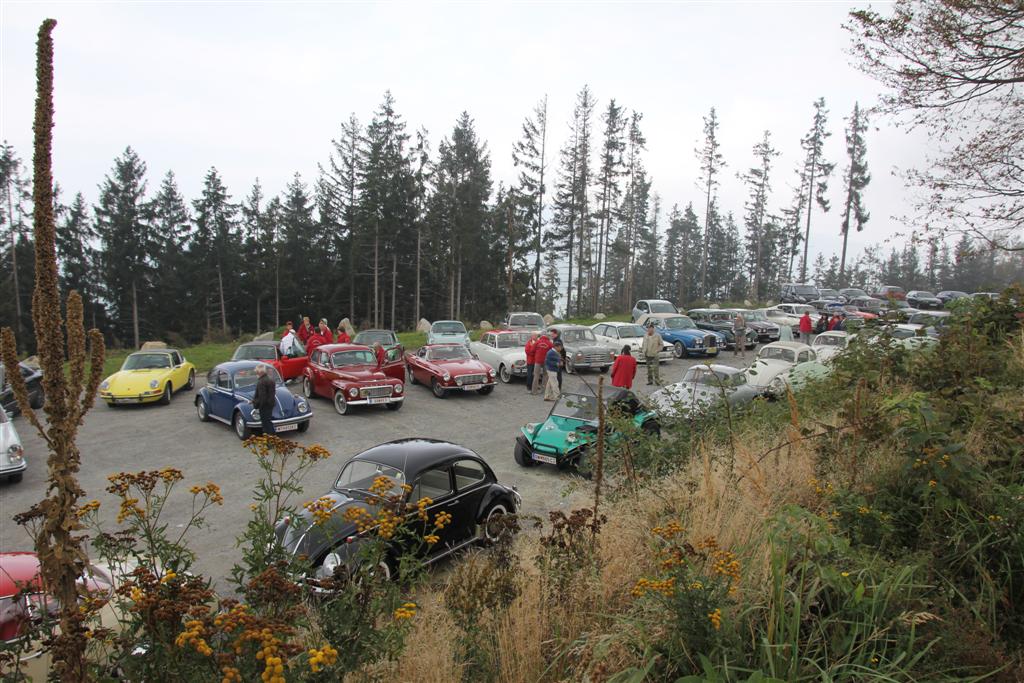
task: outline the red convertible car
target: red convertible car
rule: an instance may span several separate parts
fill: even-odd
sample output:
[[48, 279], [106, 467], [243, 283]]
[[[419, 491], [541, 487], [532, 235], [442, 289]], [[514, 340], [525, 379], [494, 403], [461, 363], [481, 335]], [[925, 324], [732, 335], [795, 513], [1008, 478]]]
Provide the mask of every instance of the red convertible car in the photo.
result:
[[493, 368], [475, 357], [464, 344], [435, 344], [421, 347], [415, 354], [405, 354], [407, 380], [409, 384], [421, 383], [430, 387], [437, 398], [444, 398], [449, 391], [474, 391], [485, 396], [494, 390], [496, 373]]
[[329, 344], [317, 347], [312, 353], [303, 374], [303, 394], [308, 398], [319, 396], [332, 399], [337, 412], [344, 416], [353, 406], [374, 405], [382, 404], [392, 411], [400, 409], [404, 400], [404, 361], [397, 349], [389, 351], [383, 365], [378, 366], [373, 350], [366, 346], [353, 344]]
[[302, 376], [309, 359], [297, 338], [293, 344], [302, 354], [294, 356], [281, 355], [279, 348], [279, 343], [272, 341], [255, 341], [242, 344], [235, 351], [231, 360], [235, 361], [248, 360], [255, 360], [262, 361], [273, 366], [284, 380], [288, 381]]

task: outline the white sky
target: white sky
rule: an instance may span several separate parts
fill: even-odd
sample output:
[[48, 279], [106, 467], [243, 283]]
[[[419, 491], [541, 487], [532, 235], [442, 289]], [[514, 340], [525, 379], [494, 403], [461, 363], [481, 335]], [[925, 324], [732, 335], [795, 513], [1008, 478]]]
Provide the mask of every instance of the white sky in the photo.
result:
[[[589, 83], [602, 108], [610, 97], [644, 114], [643, 129], [649, 143], [645, 161], [666, 209], [692, 201], [703, 212], [694, 151], [702, 136], [702, 117], [712, 105], [718, 109], [726, 168], [719, 205], [741, 217], [745, 192], [735, 175], [752, 164], [751, 148], [768, 128], [783, 155], [777, 159], [772, 210], [789, 204], [801, 137], [811, 125], [813, 99], [824, 95], [831, 113], [827, 159], [838, 162], [830, 189], [834, 210], [813, 217], [811, 252], [838, 250], [845, 121], [856, 100], [871, 105], [879, 93], [876, 84], [850, 66], [848, 34], [840, 28], [852, 4], [841, 2], [651, 3], [548, 2], [528, 3], [237, 3], [221, 2], [53, 3], [2, 1], [0, 7], [0, 133], [30, 166], [35, 34], [42, 18], [56, 17], [56, 88], [55, 173], [67, 200], [79, 190], [92, 202], [114, 158], [130, 144], [147, 164], [151, 191], [170, 168], [188, 199], [197, 197], [206, 169], [216, 165], [236, 200], [242, 199], [258, 176], [268, 194], [280, 192], [296, 171], [311, 182], [342, 122], [353, 111], [365, 124], [389, 88], [411, 132], [422, 125], [429, 130], [434, 150], [463, 110], [469, 111], [491, 152], [494, 181], [515, 182], [510, 148], [519, 135], [522, 120], [545, 93], [549, 96], [549, 149], [555, 152], [564, 140], [576, 92]], [[868, 137], [868, 160], [873, 179], [864, 198], [872, 217], [864, 233], [851, 235], [851, 250], [892, 237], [901, 226], [892, 218], [910, 213], [903, 185], [892, 169], [922, 162], [924, 142], [878, 120]]]

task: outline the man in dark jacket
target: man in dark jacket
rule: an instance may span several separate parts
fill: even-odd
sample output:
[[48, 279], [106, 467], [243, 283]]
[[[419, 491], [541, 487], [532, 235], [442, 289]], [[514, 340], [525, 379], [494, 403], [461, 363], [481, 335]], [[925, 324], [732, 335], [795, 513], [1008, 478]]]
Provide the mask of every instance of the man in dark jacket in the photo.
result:
[[259, 411], [260, 418], [263, 434], [272, 435], [276, 433], [272, 420], [273, 409], [276, 405], [276, 383], [267, 372], [267, 366], [262, 363], [256, 366], [256, 373], [258, 377], [252, 402], [253, 408]]

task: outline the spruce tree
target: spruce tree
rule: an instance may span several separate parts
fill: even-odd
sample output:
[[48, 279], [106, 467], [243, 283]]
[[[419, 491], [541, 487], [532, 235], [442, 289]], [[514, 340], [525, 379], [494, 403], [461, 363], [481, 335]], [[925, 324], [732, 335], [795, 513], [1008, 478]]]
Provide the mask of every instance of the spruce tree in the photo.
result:
[[193, 307], [182, 306], [181, 302], [186, 301], [191, 287], [189, 275], [190, 265], [185, 252], [191, 233], [191, 218], [184, 198], [179, 191], [173, 172], [168, 171], [161, 183], [158, 191], [151, 204], [152, 215], [151, 228], [152, 237], [153, 287], [157, 293], [152, 304], [152, 317], [154, 329], [161, 333], [168, 329], [178, 334], [187, 331], [194, 337], [198, 330]]
[[82, 193], [78, 193], [70, 205], [59, 211], [56, 226], [56, 246], [60, 271], [61, 291], [77, 290], [82, 298], [85, 317], [89, 320], [91, 327], [97, 327], [98, 311], [96, 272], [95, 265], [97, 254], [93, 245], [96, 235], [89, 207]]
[[704, 143], [695, 150], [701, 173], [698, 186], [705, 194], [705, 215], [703, 240], [700, 263], [699, 298], [704, 299], [707, 295], [709, 246], [712, 233], [712, 206], [715, 200], [715, 192], [719, 183], [718, 176], [726, 164], [720, 150], [721, 145], [718, 132], [719, 125], [715, 108], [711, 107], [708, 115], [704, 117]]
[[0, 207], [0, 225], [7, 234], [0, 247], [0, 255], [5, 263], [9, 263], [9, 278], [5, 276], [0, 284], [0, 290], [6, 294], [0, 298], [0, 318], [11, 321], [21, 350], [26, 349], [28, 335], [22, 333], [31, 327], [30, 307], [28, 303], [30, 285], [34, 278], [34, 248], [30, 235], [29, 222], [32, 211], [28, 208], [30, 197], [30, 180], [26, 177], [24, 166], [12, 146], [4, 142], [0, 150], [0, 191], [3, 195]]
[[771, 145], [770, 131], [765, 130], [761, 141], [754, 145], [752, 152], [755, 158], [755, 165], [739, 177], [747, 184], [748, 198], [746, 205], [745, 224], [747, 232], [746, 244], [751, 287], [750, 297], [755, 300], [760, 300], [764, 294], [763, 288], [765, 264], [765, 222], [771, 189], [770, 180], [772, 160], [780, 154]]
[[358, 240], [359, 184], [366, 151], [364, 132], [358, 119], [354, 113], [341, 126], [341, 135], [330, 142], [332, 148], [326, 169], [321, 166], [320, 192], [325, 196], [330, 214], [337, 222], [331, 232], [334, 261], [340, 265], [346, 277], [350, 316], [355, 316], [356, 280], [358, 265]]
[[204, 178], [204, 183], [200, 198], [193, 201], [195, 233], [190, 252], [190, 260], [197, 273], [191, 284], [199, 290], [193, 294], [195, 301], [203, 300], [207, 335], [212, 331], [211, 321], [215, 319], [219, 322], [220, 334], [225, 337], [229, 335], [231, 330], [228, 320], [229, 302], [234, 312], [234, 305], [238, 299], [237, 281], [235, 277], [241, 252], [241, 238], [237, 214], [239, 209], [238, 205], [231, 202], [231, 198], [216, 169], [211, 167]]
[[596, 181], [597, 191], [597, 206], [593, 216], [597, 226], [596, 261], [594, 273], [592, 278], [591, 311], [596, 314], [603, 306], [605, 295], [603, 284], [611, 236], [614, 226], [615, 210], [622, 193], [619, 180], [625, 173], [623, 158], [625, 146], [624, 137], [626, 122], [623, 109], [612, 97], [602, 117], [604, 128]]
[[805, 153], [803, 168], [803, 177], [806, 181], [803, 192], [806, 203], [806, 220], [803, 241], [803, 256], [801, 262], [801, 282], [805, 281], [807, 272], [807, 262], [812, 213], [815, 201], [824, 213], [830, 208], [826, 195], [828, 187], [828, 180], [834, 168], [834, 164], [826, 161], [824, 157], [824, 144], [831, 133], [826, 129], [828, 113], [823, 97], [814, 102], [814, 115], [811, 129], [801, 141], [801, 146]]
[[855, 103], [846, 133], [846, 145], [848, 160], [846, 175], [846, 194], [841, 231], [843, 238], [842, 254], [840, 259], [839, 274], [840, 283], [844, 281], [847, 247], [850, 228], [854, 227], [859, 233], [869, 219], [869, 214], [863, 207], [862, 194], [871, 178], [867, 168], [865, 135], [867, 130], [867, 116], [859, 107], [859, 103]]
[[536, 105], [532, 114], [525, 119], [522, 125], [522, 137], [514, 144], [512, 154], [514, 166], [520, 169], [516, 194], [526, 205], [525, 227], [532, 236], [534, 259], [532, 287], [534, 291], [534, 309], [540, 309], [542, 284], [541, 278], [544, 202], [546, 188], [545, 183], [547, 144], [547, 95]]

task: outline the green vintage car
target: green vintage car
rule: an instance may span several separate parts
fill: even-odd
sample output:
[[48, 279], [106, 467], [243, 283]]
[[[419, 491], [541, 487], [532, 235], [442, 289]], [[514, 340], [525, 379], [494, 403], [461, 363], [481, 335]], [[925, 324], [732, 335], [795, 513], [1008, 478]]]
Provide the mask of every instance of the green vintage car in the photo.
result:
[[[578, 467], [588, 459], [592, 444], [596, 444], [598, 429], [598, 403], [595, 394], [562, 394], [544, 422], [526, 424], [517, 437], [514, 454], [515, 462], [524, 467], [532, 467], [539, 463], [552, 464], [562, 469]], [[651, 434], [661, 434], [656, 413], [649, 411], [631, 391], [619, 388], [611, 388], [603, 397], [608, 415], [615, 414], [629, 418], [635, 426]], [[623, 438], [622, 433], [610, 427], [606, 437], [610, 443]]]

